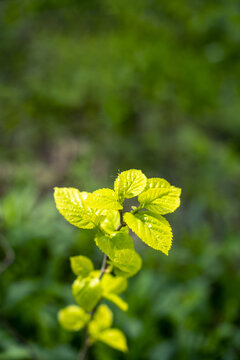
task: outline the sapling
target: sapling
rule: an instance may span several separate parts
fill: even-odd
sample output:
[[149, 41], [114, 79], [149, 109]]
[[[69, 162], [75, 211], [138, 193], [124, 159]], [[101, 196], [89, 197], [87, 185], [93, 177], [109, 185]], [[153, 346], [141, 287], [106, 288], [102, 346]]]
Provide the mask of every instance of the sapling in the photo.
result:
[[[57, 209], [70, 224], [82, 229], [96, 229], [94, 241], [104, 255], [101, 270], [95, 270], [93, 262], [85, 256], [74, 256], [70, 258], [71, 269], [76, 276], [72, 286], [72, 292], [77, 305], [70, 305], [59, 311], [58, 318], [60, 323], [66, 330], [77, 331], [84, 329], [85, 334], [83, 348], [79, 355], [78, 359], [86, 359], [88, 350], [96, 341], [100, 341], [122, 352], [126, 352], [128, 348], [126, 338], [122, 331], [112, 327], [113, 315], [109, 307], [101, 303], [102, 299], [112, 302], [123, 311], [127, 311], [128, 305], [119, 295], [127, 289], [127, 279], [133, 276], [140, 270], [142, 263], [140, 256], [135, 250], [132, 238], [129, 234], [129, 228], [147, 245], [168, 255], [172, 242], [172, 231], [168, 221], [162, 216], [176, 210], [180, 204], [181, 189], [170, 185], [167, 181], [161, 178], [148, 178], [139, 170], [132, 169], [120, 173], [114, 183], [114, 190], [105, 188], [97, 190], [92, 193], [80, 191], [74, 188], [54, 188], [54, 196]], [[136, 197], [138, 195], [138, 206], [132, 206], [131, 211], [124, 211], [124, 200]]]

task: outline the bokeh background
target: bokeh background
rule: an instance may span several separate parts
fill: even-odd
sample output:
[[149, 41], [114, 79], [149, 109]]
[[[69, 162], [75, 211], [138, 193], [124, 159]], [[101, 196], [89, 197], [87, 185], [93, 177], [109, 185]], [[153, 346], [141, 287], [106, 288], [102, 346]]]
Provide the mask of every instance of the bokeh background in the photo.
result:
[[186, 360], [215, 359], [234, 360], [240, 358], [240, 217], [240, 4], [238, 0], [134, 0], [0, 0], [0, 277], [0, 360], [75, 360], [82, 341], [82, 334], [72, 334], [61, 329], [57, 321], [57, 313], [60, 308], [73, 302], [70, 285], [74, 278], [69, 268], [69, 255], [80, 254], [90, 256], [99, 267], [102, 256], [94, 244], [92, 231], [82, 231], [69, 225], [56, 211], [52, 196], [54, 186], [70, 186], [89, 191], [102, 187], [112, 186], [118, 171], [132, 168], [141, 169], [148, 176], [164, 177], [174, 185], [183, 188], [181, 209], [168, 217], [174, 232], [173, 247], [168, 257], [136, 240], [136, 247], [143, 259], [143, 270], [131, 280], [126, 295], [130, 307], [126, 315], [114, 308], [115, 324], [127, 334], [130, 351], [125, 356], [101, 344], [96, 345], [89, 355], [89, 360]]

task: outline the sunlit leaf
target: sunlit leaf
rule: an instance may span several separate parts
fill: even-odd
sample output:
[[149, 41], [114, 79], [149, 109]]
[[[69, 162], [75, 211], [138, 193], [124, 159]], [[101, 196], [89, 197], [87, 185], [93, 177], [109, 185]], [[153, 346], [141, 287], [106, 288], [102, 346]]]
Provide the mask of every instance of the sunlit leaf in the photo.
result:
[[132, 239], [125, 231], [121, 231], [113, 234], [110, 236], [99, 232], [95, 237], [95, 241], [100, 250], [104, 252], [109, 258], [111, 262], [115, 267], [120, 269], [123, 273], [120, 274], [123, 276], [131, 276], [138, 272], [141, 267], [141, 259], [139, 255], [135, 251]]
[[181, 189], [177, 188], [173, 186], [169, 186], [165, 187], [163, 186], [159, 188], [151, 188], [145, 191], [138, 196], [138, 200], [142, 207], [147, 209], [153, 212], [164, 215], [165, 214], [170, 213], [174, 211], [179, 207], [180, 203], [180, 199]]
[[111, 327], [113, 320], [113, 316], [112, 312], [107, 305], [103, 304], [99, 306], [95, 312], [91, 321], [90, 321], [88, 329], [90, 336], [95, 337], [101, 332]]
[[88, 196], [88, 194], [84, 192], [82, 194], [78, 189], [72, 188], [60, 188], [54, 187], [54, 197], [57, 209], [65, 218], [68, 222], [77, 227], [85, 229], [92, 229], [98, 225], [102, 217], [94, 213], [94, 211], [85, 205], [85, 201]]
[[76, 301], [85, 311], [90, 312], [100, 300], [102, 295], [102, 289], [101, 284], [98, 278], [99, 277], [92, 277], [90, 276], [86, 278], [79, 277], [75, 280], [72, 287], [73, 295]]
[[165, 218], [160, 215], [155, 214], [145, 211], [134, 214], [128, 213], [124, 213], [124, 220], [132, 231], [134, 231], [141, 240], [151, 247], [157, 250], [160, 250], [167, 255], [171, 247], [172, 241], [172, 233], [171, 228], [168, 222]]
[[152, 188], [167, 188], [171, 186], [168, 181], [162, 178], [151, 178], [147, 179], [147, 181], [146, 186], [144, 190], [145, 191]]
[[146, 185], [147, 179], [145, 175], [139, 170], [132, 169], [130, 170], [121, 172], [115, 181], [114, 186], [115, 191], [117, 194], [120, 201], [123, 201], [125, 197], [126, 198], [131, 198], [138, 195], [139, 194], [143, 191]]
[[73, 331], [77, 331], [82, 329], [90, 319], [90, 315], [86, 313], [83, 309], [78, 306], [74, 305], [71, 305], [59, 311], [58, 316], [59, 321], [63, 328]]
[[94, 267], [92, 262], [89, 258], [79, 255], [81, 256], [78, 256], [70, 257], [71, 268], [74, 274], [78, 276], [86, 277], [90, 272], [94, 270]]
[[106, 233], [111, 234], [116, 231], [117, 227], [119, 226], [120, 220], [120, 216], [119, 211], [112, 211], [106, 210], [105, 213], [103, 212], [104, 217], [100, 225], [101, 229], [105, 231]]
[[123, 311], [127, 311], [128, 309], [128, 304], [119, 296], [113, 293], [106, 293], [102, 296], [106, 299], [112, 302], [113, 303]]
[[126, 338], [122, 331], [121, 330], [112, 328], [114, 329], [108, 329], [98, 334], [96, 340], [100, 341], [115, 349], [120, 351], [125, 352], [128, 350]]
[[119, 294], [126, 290], [127, 286], [127, 279], [123, 277], [115, 276], [114, 276], [111, 274], [105, 273], [102, 278], [101, 285], [102, 285], [103, 293], [103, 294], [110, 293]]
[[115, 191], [114, 191], [110, 189], [102, 189], [95, 191], [91, 194], [89, 194], [88, 199], [87, 197], [86, 203], [89, 207], [97, 209], [115, 210], [119, 210], [122, 209], [122, 205], [118, 202], [118, 197]]

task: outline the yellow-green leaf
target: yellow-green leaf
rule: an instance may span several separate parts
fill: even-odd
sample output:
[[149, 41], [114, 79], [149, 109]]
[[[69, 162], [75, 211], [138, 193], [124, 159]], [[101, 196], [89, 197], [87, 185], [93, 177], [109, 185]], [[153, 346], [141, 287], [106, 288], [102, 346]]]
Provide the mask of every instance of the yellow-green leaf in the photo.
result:
[[114, 261], [112, 262], [114, 266], [114, 271], [116, 275], [121, 276], [130, 277], [134, 275], [141, 269], [142, 263], [141, 257], [139, 255], [135, 250], [129, 249], [121, 249], [123, 250], [118, 250], [115, 254]]
[[118, 210], [122, 209], [122, 205], [118, 202], [118, 198], [116, 192], [110, 189], [101, 189], [96, 191], [95, 191], [87, 197], [86, 202], [86, 203], [89, 207], [97, 209], [114, 210]]
[[123, 352], [127, 352], [128, 349], [127, 344], [126, 338], [122, 331], [112, 328], [113, 329], [108, 329], [98, 334], [96, 340], [100, 341], [115, 349]]
[[128, 304], [119, 296], [113, 293], [106, 293], [105, 295], [104, 293], [104, 298], [110, 301], [120, 308], [123, 311], [127, 311], [128, 309]]
[[73, 331], [77, 331], [82, 329], [90, 319], [90, 315], [86, 313], [83, 309], [78, 306], [74, 305], [71, 305], [63, 309], [58, 312], [58, 317], [59, 321], [63, 328]]
[[113, 320], [113, 316], [112, 312], [107, 305], [103, 304], [99, 306], [94, 314], [92, 319], [89, 324], [88, 329], [89, 334], [92, 338], [96, 338], [100, 332], [101, 332], [111, 327]]
[[78, 276], [86, 277], [90, 272], [94, 270], [94, 267], [92, 262], [89, 258], [79, 255], [81, 256], [78, 256], [70, 257], [71, 268], [74, 274]]
[[171, 228], [168, 222], [165, 218], [160, 215], [154, 214], [144, 211], [134, 215], [130, 213], [124, 213], [124, 220], [132, 231], [134, 231], [141, 240], [154, 249], [159, 250], [168, 255], [169, 249], [171, 248], [172, 240], [172, 233]]
[[100, 225], [101, 229], [103, 229], [107, 234], [111, 234], [116, 231], [117, 227], [119, 226], [120, 220], [120, 216], [119, 211], [114, 211], [106, 210], [104, 214], [103, 212], [104, 217]]
[[145, 191], [138, 196], [138, 200], [142, 207], [147, 209], [155, 213], [162, 214], [162, 215], [173, 212], [179, 207], [180, 203], [180, 199], [181, 189], [177, 188], [173, 186], [167, 186], [165, 187], [163, 186], [158, 188], [151, 188]]
[[60, 188], [54, 187], [54, 197], [57, 209], [65, 218], [68, 222], [77, 227], [85, 229], [91, 229], [95, 227], [99, 224], [101, 217], [100, 215], [96, 215], [93, 210], [86, 206], [85, 202], [88, 195], [86, 192], [81, 193], [78, 189], [72, 188]]
[[111, 274], [105, 273], [102, 278], [101, 284], [102, 286], [103, 291], [103, 295], [107, 294], [105, 293], [110, 293], [119, 294], [125, 291], [127, 287], [127, 279], [123, 277], [115, 276], [114, 276]]
[[147, 183], [145, 188], [144, 191], [145, 191], [151, 188], [166, 188], [171, 186], [168, 181], [162, 178], [149, 178], [148, 180], [147, 178]]
[[121, 202], [126, 198], [131, 198], [136, 196], [142, 192], [146, 186], [147, 180], [146, 176], [139, 170], [132, 169], [130, 170], [121, 172], [115, 181], [114, 186], [115, 192], [117, 193], [118, 197]]
[[95, 238], [95, 242], [100, 249], [102, 251], [109, 257], [110, 261], [114, 266], [122, 271], [121, 275], [126, 277], [132, 276], [138, 272], [141, 267], [141, 259], [139, 255], [135, 251], [132, 239], [124, 230], [115, 233], [110, 236], [102, 233], [98, 233]]
[[86, 278], [78, 277], [74, 282], [72, 288], [73, 295], [76, 301], [85, 311], [90, 312], [100, 300], [102, 295], [102, 289], [101, 284], [98, 278], [90, 276]]

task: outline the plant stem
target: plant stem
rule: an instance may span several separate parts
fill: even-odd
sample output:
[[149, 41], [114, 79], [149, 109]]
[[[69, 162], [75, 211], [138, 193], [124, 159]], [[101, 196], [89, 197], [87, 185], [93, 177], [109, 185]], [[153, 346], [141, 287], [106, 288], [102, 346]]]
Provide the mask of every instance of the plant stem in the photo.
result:
[[[78, 359], [76, 360], [86, 360], [87, 358], [88, 351], [90, 344], [89, 345], [89, 340], [87, 332], [87, 326], [85, 326], [84, 331], [84, 341], [83, 350], [79, 352]], [[108, 255], [104, 254], [100, 273], [99, 278], [100, 281], [105, 272], [107, 265], [107, 256]], [[93, 310], [91, 311], [90, 316], [92, 317], [95, 312], [97, 308], [98, 304], [97, 304]]]
[[87, 355], [89, 347], [89, 341], [87, 333], [87, 325], [84, 329], [84, 344], [82, 352], [81, 350], [78, 356], [77, 360], [85, 360], [87, 357]]
[[103, 276], [105, 272], [107, 264], [107, 256], [108, 255], [104, 254], [103, 260], [101, 268], [100, 277], [99, 275], [99, 279], [100, 281]]
[[[90, 346], [89, 340], [87, 332], [87, 326], [85, 326], [84, 331], [84, 341], [83, 350], [79, 352], [78, 359], [76, 360], [86, 360], [87, 358], [88, 351]], [[99, 281], [102, 278], [106, 270], [107, 265], [107, 261], [108, 257], [105, 253], [102, 262], [101, 269], [99, 277]], [[124, 211], [120, 210], [120, 223], [116, 230], [117, 231], [119, 231], [122, 227], [126, 225], [123, 221], [123, 212]], [[97, 304], [90, 314], [91, 318], [93, 316], [98, 306], [98, 304]]]

